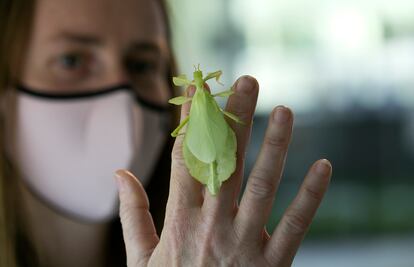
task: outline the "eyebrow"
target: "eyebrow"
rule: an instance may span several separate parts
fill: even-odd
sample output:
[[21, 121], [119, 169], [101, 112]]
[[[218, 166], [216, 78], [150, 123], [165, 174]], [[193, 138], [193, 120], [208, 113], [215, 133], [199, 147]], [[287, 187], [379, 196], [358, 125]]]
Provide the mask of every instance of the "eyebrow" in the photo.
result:
[[129, 53], [139, 52], [140, 53], [152, 53], [165, 59], [168, 60], [170, 56], [170, 52], [169, 52], [168, 48], [157, 42], [145, 41], [139, 41], [141, 42], [136, 42], [132, 44], [132, 46], [128, 49]]
[[[102, 37], [91, 34], [66, 32], [63, 32], [54, 36], [53, 39], [67, 41], [73, 43], [84, 45], [95, 46], [100, 46], [104, 45], [104, 41]], [[132, 46], [127, 50], [132, 51], [136, 51], [151, 52], [159, 54], [168, 54], [168, 52], [164, 50], [162, 46], [156, 42], [150, 41], [137, 41], [132, 44]]]
[[64, 32], [54, 36], [52, 39], [58, 40], [62, 40], [74, 43], [82, 44], [87, 45], [100, 46], [104, 43], [101, 37], [88, 34], [76, 33]]
[[130, 51], [137, 51], [137, 50], [141, 51], [152, 52], [161, 53], [161, 48], [155, 43], [147, 41], [142, 41], [144, 42], [136, 42], [131, 46]]

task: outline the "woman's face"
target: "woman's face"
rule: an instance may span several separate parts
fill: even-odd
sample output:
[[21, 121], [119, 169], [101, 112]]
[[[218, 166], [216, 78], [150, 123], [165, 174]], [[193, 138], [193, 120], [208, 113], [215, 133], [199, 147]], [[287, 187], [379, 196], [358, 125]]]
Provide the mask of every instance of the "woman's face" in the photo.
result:
[[[117, 168], [131, 169], [147, 182], [149, 179], [167, 136], [164, 120], [169, 118], [162, 110], [155, 110], [133, 99], [134, 95], [125, 90], [118, 90], [116, 94], [102, 94], [83, 102], [76, 98], [64, 102], [40, 99], [17, 90], [16, 120], [10, 123], [16, 124], [16, 133], [10, 137], [14, 146], [8, 149], [22, 176], [34, 191], [58, 211], [94, 222], [108, 219], [115, 215], [117, 196], [114, 181], [109, 178]], [[170, 56], [166, 33], [166, 27], [159, 0], [37, 0], [31, 34], [20, 80], [22, 86], [46, 95], [72, 94], [85, 93], [125, 85], [131, 85], [142, 99], [157, 105], [166, 105], [170, 94], [166, 75]]]
[[132, 85], [138, 90], [160, 104], [165, 104], [169, 96], [168, 86], [166, 79], [167, 64], [169, 56], [165, 23], [158, 1], [147, 0], [38, 0], [34, 15], [33, 26], [20, 82], [26, 86], [47, 93], [68, 93], [99, 89], [127, 83]]

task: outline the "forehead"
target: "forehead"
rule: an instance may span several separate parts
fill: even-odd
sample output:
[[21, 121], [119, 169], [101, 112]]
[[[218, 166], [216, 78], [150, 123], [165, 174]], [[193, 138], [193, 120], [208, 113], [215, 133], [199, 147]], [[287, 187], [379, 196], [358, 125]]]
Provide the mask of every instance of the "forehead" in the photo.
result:
[[34, 21], [34, 38], [50, 38], [57, 34], [64, 32], [72, 32], [86, 34], [97, 35], [106, 40], [115, 40], [119, 42], [142, 41], [163, 41], [166, 37], [166, 32], [164, 19], [161, 10], [159, 1], [151, 0], [39, 0], [36, 7]]

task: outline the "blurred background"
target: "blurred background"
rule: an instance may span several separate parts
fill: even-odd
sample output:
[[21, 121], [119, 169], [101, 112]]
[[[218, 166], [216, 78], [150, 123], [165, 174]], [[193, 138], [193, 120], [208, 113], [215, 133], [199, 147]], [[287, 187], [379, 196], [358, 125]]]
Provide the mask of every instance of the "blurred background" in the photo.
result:
[[[247, 171], [251, 168], [258, 153], [270, 110], [278, 104], [288, 105], [295, 113], [294, 133], [283, 179], [268, 226], [269, 231], [273, 230], [282, 213], [294, 196], [307, 170], [314, 161], [320, 158], [329, 158], [334, 166], [333, 181], [308, 235], [295, 260], [294, 266], [414, 267], [414, 12], [414, 0], [254, 0], [212, 0], [206, 1], [170, 0], [175, 49], [181, 73], [192, 74], [194, 64], [200, 63], [203, 71], [224, 70], [223, 81], [228, 88], [239, 75], [248, 74], [256, 77], [260, 85], [260, 94], [248, 158]], [[220, 91], [226, 88], [213, 85], [213, 91]]]

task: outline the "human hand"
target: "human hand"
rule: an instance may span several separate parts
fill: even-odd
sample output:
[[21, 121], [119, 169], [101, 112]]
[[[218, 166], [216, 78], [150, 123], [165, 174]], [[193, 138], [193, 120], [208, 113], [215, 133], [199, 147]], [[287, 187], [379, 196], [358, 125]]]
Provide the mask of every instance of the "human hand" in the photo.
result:
[[[179, 136], [175, 142], [172, 154], [172, 164], [169, 199], [167, 204], [164, 229], [158, 238], [149, 210], [148, 198], [142, 185], [130, 172], [118, 171], [116, 175], [120, 193], [120, 214], [127, 254], [127, 263], [129, 267], [146, 266], [290, 266], [298, 248], [311, 222], [328, 186], [332, 172], [331, 164], [326, 160], [319, 160], [312, 165], [303, 182], [296, 197], [287, 209], [274, 232], [270, 236], [265, 228], [280, 180], [292, 131], [293, 115], [289, 109], [281, 106], [274, 109], [269, 118], [269, 123], [260, 153], [249, 177], [242, 199], [238, 202], [242, 182], [246, 147], [250, 138], [252, 119], [258, 95], [258, 85], [255, 79], [246, 75], [236, 82], [234, 95], [230, 96], [226, 109], [239, 117], [247, 125], [241, 125], [229, 122], [237, 137], [237, 167], [235, 172], [222, 186], [217, 196], [213, 196], [198, 182], [189, 175], [181, 151], [183, 136]], [[181, 120], [187, 115], [191, 104], [185, 104], [182, 108]]]

